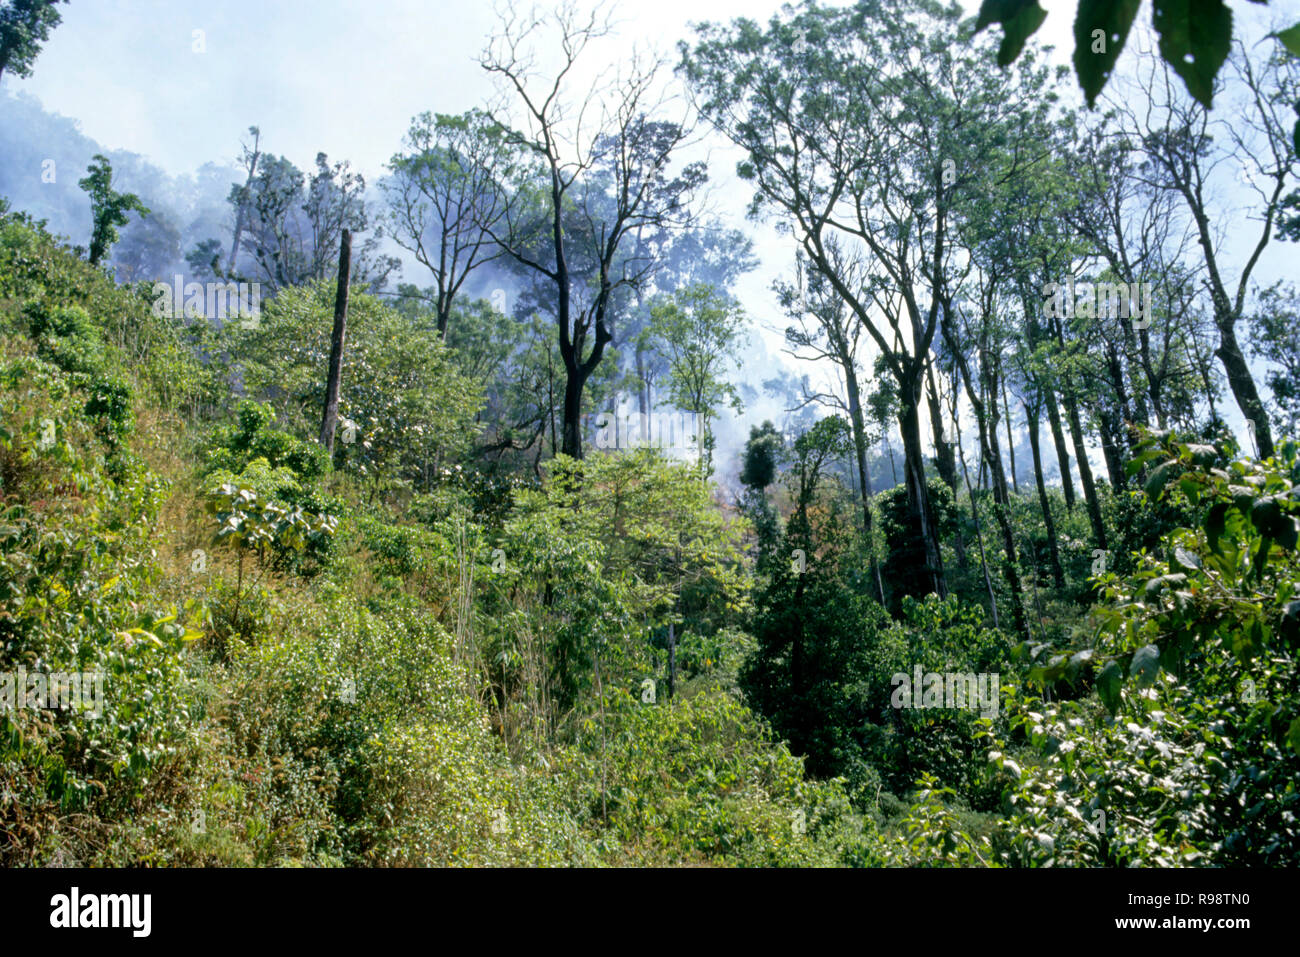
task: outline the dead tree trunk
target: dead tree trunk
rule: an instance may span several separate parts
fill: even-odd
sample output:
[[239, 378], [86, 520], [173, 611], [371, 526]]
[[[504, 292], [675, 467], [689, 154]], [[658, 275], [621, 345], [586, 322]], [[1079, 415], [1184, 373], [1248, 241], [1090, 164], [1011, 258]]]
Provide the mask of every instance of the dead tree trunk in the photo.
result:
[[341, 382], [341, 366], [345, 342], [350, 276], [351, 231], [343, 228], [342, 233], [331, 349], [325, 404], [319, 442], [326, 447], [332, 459], [338, 415], [338, 407]]

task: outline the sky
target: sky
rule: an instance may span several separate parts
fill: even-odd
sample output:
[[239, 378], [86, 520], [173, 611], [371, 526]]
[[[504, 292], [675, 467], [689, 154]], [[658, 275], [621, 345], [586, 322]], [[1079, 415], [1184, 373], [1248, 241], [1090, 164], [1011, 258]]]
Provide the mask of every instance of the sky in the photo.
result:
[[[325, 151], [333, 161], [346, 159], [375, 184], [415, 114], [426, 110], [454, 114], [489, 101], [495, 88], [477, 60], [498, 20], [492, 3], [453, 3], [437, 0], [73, 0], [26, 80], [5, 76], [3, 86], [35, 95], [47, 110], [77, 119], [83, 132], [108, 148], [135, 151], [174, 175], [192, 172], [209, 160], [234, 162], [251, 124], [261, 127], [263, 149], [289, 157], [301, 168], [310, 167], [317, 152]], [[769, 289], [773, 279], [791, 272], [792, 246], [769, 227], [743, 221], [749, 190], [735, 175], [735, 152], [715, 139], [705, 141], [714, 188], [713, 205], [729, 224], [745, 229], [754, 238], [762, 266], [741, 281], [737, 291], [770, 353], [781, 350], [781, 320]], [[599, 65], [618, 70], [634, 49], [657, 49], [675, 63], [675, 43], [692, 35], [691, 22], [746, 16], [762, 20], [776, 12], [780, 4], [755, 0], [622, 0], [614, 9], [619, 31], [601, 50]], [[1042, 0], [1049, 16], [1034, 40], [1057, 47], [1052, 58], [1065, 63], [1073, 46], [1071, 23], [1076, 0]], [[1232, 5], [1237, 14], [1258, 23], [1266, 16], [1300, 14], [1300, 0], [1287, 0], [1263, 10], [1243, 0]], [[1260, 276], [1280, 275], [1295, 249], [1272, 246], [1261, 265]], [[1144, 2], [1138, 21], [1149, 19], [1149, 5]], [[808, 371], [806, 362], [789, 364], [797, 372]]]

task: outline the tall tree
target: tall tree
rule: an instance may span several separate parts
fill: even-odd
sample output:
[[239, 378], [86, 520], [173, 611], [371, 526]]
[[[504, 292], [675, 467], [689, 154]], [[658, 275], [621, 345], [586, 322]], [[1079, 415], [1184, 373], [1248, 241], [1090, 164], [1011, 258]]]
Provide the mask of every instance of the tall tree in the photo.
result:
[[725, 402], [739, 413], [743, 408], [738, 391], [723, 375], [733, 361], [735, 349], [744, 336], [745, 316], [740, 307], [707, 284], [698, 283], [685, 287], [651, 305], [651, 322], [644, 334], [645, 340], [666, 357], [668, 398], [678, 407], [697, 416], [700, 433], [696, 436], [705, 473], [711, 475], [715, 442], [711, 424], [719, 405]]
[[[958, 106], [953, 91], [990, 81], [985, 70], [957, 62], [958, 12], [923, 0], [863, 0], [843, 10], [806, 5], [788, 18], [773, 17], [766, 30], [745, 19], [728, 26], [702, 24], [694, 49], [683, 46], [682, 70], [693, 88], [702, 114], [747, 154], [737, 169], [755, 187], [752, 214], [772, 213], [793, 233], [804, 255], [863, 324], [897, 383], [908, 502], [921, 532], [933, 591], [946, 594], [941, 544], [927, 489], [920, 408], [929, 351], [937, 330], [940, 300], [934, 289], [950, 253], [948, 206], [957, 179], [947, 179], [949, 148], [979, 126], [983, 118]], [[846, 271], [869, 280], [857, 286]]]
[[90, 195], [92, 210], [92, 230], [88, 258], [91, 265], [97, 265], [119, 239], [118, 227], [125, 226], [129, 220], [128, 214], [133, 211], [144, 217], [149, 215], [150, 211], [134, 193], [117, 193], [112, 186], [112, 167], [108, 158], [97, 153], [88, 167], [88, 175], [79, 181], [79, 186]]
[[[331, 276], [342, 229], [358, 232], [368, 229], [371, 213], [364, 199], [365, 181], [346, 161], [330, 164], [325, 153], [317, 153], [315, 171], [309, 179], [289, 159], [264, 152], [248, 187], [232, 186], [228, 200], [232, 207], [245, 210], [241, 232], [243, 248], [255, 269], [254, 276], [273, 290]], [[352, 258], [353, 282], [369, 282], [373, 290], [380, 288], [398, 264], [396, 258], [378, 254], [381, 232], [375, 229]]]
[[402, 151], [394, 155], [388, 164], [393, 176], [380, 184], [388, 203], [388, 219], [393, 239], [433, 274], [434, 309], [439, 335], [445, 337], [454, 299], [472, 273], [500, 256], [504, 252], [491, 241], [490, 233], [504, 217], [507, 198], [504, 186], [511, 176], [509, 151], [505, 148], [505, 132], [482, 111], [472, 110], [460, 116], [423, 113], [413, 119]]
[[[1142, 143], [1146, 156], [1145, 183], [1178, 196], [1194, 230], [1220, 340], [1215, 352], [1225, 370], [1229, 386], [1244, 418], [1252, 422], [1260, 457], [1274, 455], [1273, 433], [1253, 376], [1237, 339], [1237, 325], [1244, 312], [1252, 274], [1271, 239], [1282, 210], [1285, 191], [1298, 170], [1290, 116], [1291, 105], [1300, 100], [1300, 61], [1271, 49], [1267, 57], [1254, 63], [1238, 41], [1218, 86], [1227, 85], [1240, 93], [1238, 106], [1230, 116], [1212, 115], [1205, 105], [1178, 93], [1170, 78], [1170, 67], [1153, 56], [1143, 57], [1135, 82], [1136, 90], [1112, 102], [1123, 128]], [[1258, 201], [1253, 218], [1258, 222], [1244, 262], [1233, 269], [1221, 226], [1222, 211], [1215, 207], [1210, 186], [1210, 172], [1225, 160], [1245, 170]]]
[[253, 139], [253, 146], [251, 150], [245, 145], [243, 149], [243, 163], [247, 172], [246, 182], [234, 202], [236, 208], [234, 229], [230, 252], [226, 270], [227, 274], [233, 276], [237, 274], [237, 264], [249, 195], [249, 190], [257, 171], [257, 166], [260, 155], [260, 129], [256, 126], [249, 126], [249, 132]]
[[[693, 195], [706, 178], [704, 163], [691, 163], [671, 172], [678, 150], [690, 137], [685, 124], [652, 118], [666, 106], [666, 96], [658, 91], [661, 62], [632, 58], [623, 77], [573, 94], [574, 70], [584, 53], [610, 34], [610, 26], [598, 10], [582, 15], [573, 3], [567, 3], [543, 17], [503, 12], [501, 28], [481, 58], [481, 66], [501, 83], [520, 120], [518, 127], [504, 121], [504, 109], [489, 114], [528, 162], [499, 226], [485, 230], [507, 255], [551, 292], [550, 310], [556, 323], [565, 376], [562, 416], [562, 452], [575, 458], [583, 454], [582, 418], [584, 390], [611, 342], [619, 292], [643, 284], [656, 268], [653, 260], [627, 255], [637, 232], [682, 226]], [[537, 45], [547, 29], [554, 32], [559, 65], [547, 76], [539, 74]]]

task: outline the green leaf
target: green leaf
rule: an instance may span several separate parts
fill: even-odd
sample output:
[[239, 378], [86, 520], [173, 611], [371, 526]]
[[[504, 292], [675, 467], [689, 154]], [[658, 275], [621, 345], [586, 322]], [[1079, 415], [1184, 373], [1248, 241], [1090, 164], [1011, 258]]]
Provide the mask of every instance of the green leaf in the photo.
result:
[[1300, 717], [1293, 719], [1289, 727], [1287, 735], [1287, 740], [1293, 750], [1300, 753]]
[[1294, 528], [1289, 517], [1283, 514], [1279, 502], [1273, 497], [1257, 499], [1250, 511], [1250, 518], [1252, 523], [1261, 534], [1270, 537], [1280, 539], [1286, 534], [1294, 532]]
[[1154, 644], [1149, 644], [1138, 650], [1133, 658], [1130, 669], [1130, 676], [1135, 677], [1139, 685], [1144, 687], [1149, 685], [1154, 681], [1159, 669], [1159, 648]]
[[1125, 464], [1124, 469], [1126, 476], [1130, 477], [1138, 473], [1142, 468], [1145, 463], [1161, 456], [1165, 454], [1163, 450], [1159, 448], [1150, 448], [1136, 455]]
[[1154, 25], [1160, 36], [1159, 46], [1162, 57], [1183, 80], [1189, 93], [1208, 109], [1212, 104], [1214, 79], [1229, 53], [1232, 33], [1232, 16], [1221, 0], [1154, 0]]
[[[1074, 26], [1075, 50], [1073, 59], [1076, 73], [1090, 108], [1107, 81], [1122, 50], [1141, 0], [1080, 0]], [[1102, 30], [1102, 35], [1094, 39], [1094, 31]]]
[[1155, 469], [1146, 482], [1144, 489], [1148, 497], [1153, 499], [1157, 498], [1160, 492], [1179, 466], [1178, 462], [1172, 460], [1164, 463]]
[[976, 26], [976, 33], [996, 22], [1003, 26], [1004, 36], [998, 52], [998, 65], [1004, 67], [1010, 65], [1020, 54], [1028, 37], [1038, 30], [1046, 16], [1046, 11], [1041, 8], [1036, 0], [984, 0]]
[[1110, 714], [1115, 715], [1119, 710], [1122, 681], [1122, 671], [1117, 661], [1111, 661], [1102, 671], [1098, 677], [1096, 684], [1099, 696]]
[[1292, 55], [1300, 56], [1300, 22], [1287, 29], [1273, 34]]
[[1203, 521], [1203, 525], [1211, 551], [1217, 554], [1219, 550], [1219, 541], [1226, 529], [1226, 516], [1228, 509], [1233, 506], [1227, 502], [1218, 502], [1208, 510]]
[[1258, 581], [1262, 575], [1263, 570], [1267, 562], [1269, 552], [1274, 540], [1265, 535], [1261, 540], [1260, 545], [1256, 552], [1252, 565], [1252, 573], [1255, 580]]

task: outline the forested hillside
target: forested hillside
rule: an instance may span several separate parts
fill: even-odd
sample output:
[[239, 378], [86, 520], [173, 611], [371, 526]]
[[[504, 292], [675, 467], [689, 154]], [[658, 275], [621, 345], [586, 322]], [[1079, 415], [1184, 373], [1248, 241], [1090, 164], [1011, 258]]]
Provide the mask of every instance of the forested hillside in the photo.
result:
[[[1300, 293], [1262, 257], [1300, 238], [1300, 32], [1188, 39], [1186, 60], [1162, 14], [1124, 73], [1084, 28], [1071, 72], [1030, 41], [1037, 3], [987, 3], [980, 19], [927, 0], [865, 0], [846, 6], [799, 5], [765, 19], [685, 25], [675, 60], [625, 62], [608, 82], [572, 84], [613, 29], [584, 7], [505, 16], [480, 57], [501, 96], [466, 114], [414, 116], [377, 192], [323, 153], [309, 176], [250, 136], [225, 218], [201, 216], [180, 269], [176, 229], [128, 235], [153, 213], [98, 154], [79, 183], [88, 235], [62, 236], [14, 202], [0, 201], [0, 864], [7, 866], [1294, 866], [1300, 859], [1300, 446]], [[73, 4], [0, 2], [0, 71], [26, 72]], [[796, 369], [769, 388], [790, 414], [727, 439], [762, 384], [752, 362], [758, 308], [779, 327]], [[749, 232], [775, 225], [790, 253], [759, 308], [737, 290], [760, 267]], [[746, 229], [720, 219], [708, 189], [740, 180], [750, 202]], [[704, 136], [738, 165], [701, 159]]]

